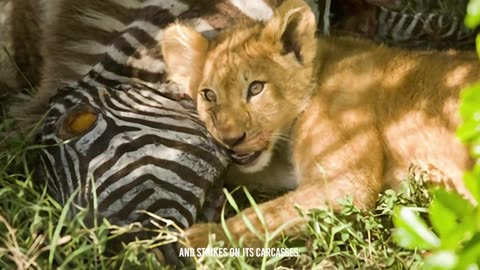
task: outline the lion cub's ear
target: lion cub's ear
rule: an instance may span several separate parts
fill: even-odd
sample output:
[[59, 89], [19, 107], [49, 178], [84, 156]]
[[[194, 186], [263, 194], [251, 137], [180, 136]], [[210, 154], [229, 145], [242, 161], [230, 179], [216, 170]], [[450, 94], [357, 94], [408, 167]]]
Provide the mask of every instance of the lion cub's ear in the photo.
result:
[[298, 62], [305, 65], [308, 65], [312, 63], [315, 57], [316, 49], [316, 39], [315, 41], [316, 26], [315, 15], [307, 4], [301, 0], [286, 0], [277, 10], [274, 16], [270, 22], [268, 22], [262, 32], [262, 35], [267, 41], [275, 43], [280, 42], [283, 48], [283, 54], [293, 53]]
[[196, 88], [197, 88], [202, 75], [206, 55], [208, 50], [209, 42], [203, 35], [199, 33], [193, 28], [179, 24], [173, 24], [165, 29], [164, 36], [165, 37], [161, 43], [162, 51], [166, 65], [169, 79], [183, 86], [189, 96], [194, 100], [196, 99]]

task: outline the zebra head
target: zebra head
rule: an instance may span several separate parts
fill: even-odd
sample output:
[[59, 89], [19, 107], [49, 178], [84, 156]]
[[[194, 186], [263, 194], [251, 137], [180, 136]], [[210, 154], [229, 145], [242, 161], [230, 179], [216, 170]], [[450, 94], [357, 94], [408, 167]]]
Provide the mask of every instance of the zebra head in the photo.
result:
[[198, 118], [194, 105], [190, 100], [181, 98], [172, 91], [168, 84], [162, 84], [163, 90], [154, 89], [138, 84], [133, 85], [123, 84], [113, 88], [77, 83], [59, 90], [57, 95], [50, 100], [49, 109], [38, 137], [38, 143], [45, 145], [40, 154], [42, 175], [47, 182], [48, 192], [63, 205], [74, 194], [73, 203], [82, 206], [91, 205], [95, 195], [98, 213], [114, 224], [122, 225], [136, 221], [148, 223], [148, 216], [136, 210], [144, 210], [174, 221], [181, 227], [188, 227], [195, 221], [205, 201], [206, 193], [214, 186], [221, 185], [219, 177], [228, 163], [227, 156], [222, 148], [212, 140], [204, 125]]

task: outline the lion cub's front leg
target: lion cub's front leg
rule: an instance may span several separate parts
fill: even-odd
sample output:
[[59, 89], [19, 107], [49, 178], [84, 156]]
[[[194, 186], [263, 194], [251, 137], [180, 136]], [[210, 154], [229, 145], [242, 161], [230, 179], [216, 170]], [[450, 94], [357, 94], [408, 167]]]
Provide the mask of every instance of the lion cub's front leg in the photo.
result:
[[[369, 113], [368, 108], [359, 108], [344, 114], [339, 113], [337, 118], [332, 119], [327, 113], [321, 97], [317, 97], [307, 111], [298, 119], [293, 136], [293, 161], [300, 180], [300, 185], [298, 189], [274, 200], [264, 203], [259, 206], [265, 222], [265, 229], [271, 233], [282, 226], [287, 226], [284, 232], [287, 235], [293, 235], [305, 224], [305, 220], [299, 217], [295, 207], [306, 210], [331, 206], [335, 209], [338, 205], [338, 200], [348, 195], [353, 197], [354, 202], [357, 207], [366, 208], [374, 203], [382, 187], [383, 149], [374, 125], [373, 114]], [[242, 241], [244, 247], [263, 247], [264, 234], [259, 238], [247, 227], [242, 217], [246, 217], [258, 231], [264, 233], [264, 226], [253, 209], [249, 208], [238, 215], [227, 220], [228, 229], [235, 240]], [[192, 247], [202, 247], [208, 244], [207, 236], [209, 232], [216, 234], [217, 240], [226, 240], [225, 235], [220, 225], [216, 224], [199, 224], [194, 226], [186, 233]]]

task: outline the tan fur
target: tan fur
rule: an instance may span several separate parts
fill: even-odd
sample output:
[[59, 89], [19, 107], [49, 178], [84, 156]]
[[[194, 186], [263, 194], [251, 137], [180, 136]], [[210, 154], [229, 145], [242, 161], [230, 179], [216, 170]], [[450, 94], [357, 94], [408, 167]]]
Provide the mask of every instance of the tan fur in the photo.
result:
[[[432, 172], [430, 179], [451, 186], [467, 197], [471, 199], [462, 182], [462, 172], [473, 165], [467, 150], [453, 134], [460, 121], [458, 114], [458, 99], [461, 88], [480, 79], [480, 65], [474, 53], [409, 51], [381, 46], [370, 42], [349, 38], [314, 38], [315, 25], [311, 11], [298, 0], [287, 0], [274, 19], [264, 25], [247, 26], [227, 33], [210, 46], [197, 92], [197, 107], [210, 132], [220, 141], [246, 133], [248, 137], [240, 144], [231, 148], [236, 152], [250, 152], [268, 148], [260, 158], [265, 164], [253, 164], [245, 166], [235, 166], [227, 181], [246, 183], [257, 181], [261, 184], [295, 186], [296, 190], [259, 206], [266, 223], [266, 230], [271, 232], [286, 224], [293, 225], [284, 230], [286, 234], [294, 234], [306, 222], [299, 217], [294, 205], [305, 210], [330, 206], [338, 209], [338, 200], [350, 195], [357, 206], [363, 209], [373, 206], [380, 191], [387, 186], [397, 187], [411, 164]], [[241, 216], [248, 218], [255, 228], [262, 230], [263, 226], [253, 209], [249, 208], [227, 221], [227, 226], [235, 239], [243, 239], [245, 246], [261, 246], [262, 242], [247, 227]], [[225, 238], [223, 231], [217, 224], [198, 224], [188, 230], [187, 236], [193, 247], [206, 246], [208, 239], [208, 231], [216, 233], [218, 238]], [[247, 101], [246, 92], [249, 84], [256, 80], [266, 82], [263, 92]], [[302, 61], [297, 60], [293, 51], [282, 55], [283, 45], [298, 43]], [[205, 101], [200, 90], [206, 88], [215, 90], [217, 99], [215, 103]], [[277, 171], [281, 166], [287, 181], [283, 180]], [[175, 73], [175, 67], [169, 66], [170, 71]], [[188, 47], [192, 52], [196, 47]]]
[[[198, 77], [201, 74], [202, 64], [205, 60], [205, 56], [208, 49], [208, 42], [200, 33], [189, 31], [182, 31], [185, 26], [179, 25], [175, 25], [177, 26], [166, 29], [164, 35], [168, 38], [162, 45], [162, 51], [167, 51], [170, 53], [164, 56], [165, 62], [170, 63], [170, 65], [177, 66], [176, 72], [170, 76], [170, 80], [183, 82], [188, 95], [193, 96], [193, 89], [197, 89], [199, 85], [192, 85], [192, 83], [197, 82], [202, 78]], [[167, 41], [170, 40], [189, 42], [189, 45], [195, 46], [196, 50], [195, 53], [190, 54], [184, 49], [188, 46], [176, 46], [176, 42], [170, 43]], [[187, 66], [182, 66], [183, 63], [191, 63]], [[178, 63], [175, 61], [181, 61]]]

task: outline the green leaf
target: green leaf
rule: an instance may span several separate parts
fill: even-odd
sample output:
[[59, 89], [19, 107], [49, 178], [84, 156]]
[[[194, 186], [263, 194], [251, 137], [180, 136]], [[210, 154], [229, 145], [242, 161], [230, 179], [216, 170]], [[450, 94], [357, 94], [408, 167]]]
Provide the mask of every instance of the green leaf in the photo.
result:
[[460, 110], [462, 118], [467, 118], [471, 116], [474, 112], [480, 112], [480, 107], [476, 106], [480, 100], [480, 83], [476, 83], [468, 86], [461, 91], [461, 95], [460, 97], [462, 102]]
[[463, 142], [468, 142], [476, 138], [480, 132], [480, 123], [473, 121], [464, 120], [465, 122], [457, 129], [456, 134]]
[[476, 40], [476, 50], [479, 57], [480, 57], [480, 35], [477, 35]]
[[457, 215], [457, 217], [461, 218], [469, 215], [473, 215], [474, 210], [474, 206], [467, 200], [457, 193], [452, 191], [447, 191], [442, 188], [438, 188], [433, 190], [434, 200], [435, 201], [442, 204], [452, 212]]
[[479, 176], [480, 176], [480, 160], [477, 159], [475, 162], [473, 169], [471, 171], [474, 175]]
[[466, 88], [462, 91], [461, 95], [461, 99], [460, 112], [463, 122], [461, 126], [457, 130], [457, 135], [462, 141], [467, 142], [474, 140], [480, 136], [480, 107], [477, 105], [480, 104], [480, 84], [477, 83]]
[[[442, 246], [445, 248], [451, 248], [451, 240], [445, 243], [444, 239], [457, 231], [458, 227], [456, 220], [456, 215], [450, 211], [447, 207], [437, 201], [433, 201], [429, 209], [429, 215], [432, 225], [434, 229], [442, 239]], [[457, 244], [455, 242], [453, 245]]]
[[473, 29], [474, 28], [479, 25], [480, 25], [480, 0], [471, 0], [468, 5], [467, 8], [467, 14], [465, 19], [465, 23], [468, 27]]
[[412, 249], [416, 248], [425, 249], [431, 249], [436, 248], [440, 246], [440, 240], [430, 228], [428, 228], [424, 221], [410, 208], [406, 207], [401, 207], [394, 210], [393, 222], [395, 226], [394, 239], [398, 245], [403, 247]]
[[479, 158], [480, 156], [480, 136], [477, 136], [471, 143], [471, 153], [472, 157], [477, 158]]
[[436, 270], [447, 270], [454, 269], [457, 265], [459, 260], [458, 256], [454, 252], [450, 250], [445, 250], [447, 251], [438, 251], [432, 254], [425, 259], [425, 269]]
[[464, 183], [468, 190], [477, 202], [480, 202], [480, 181], [478, 181], [478, 176], [471, 172], [466, 172], [464, 175]]
[[475, 265], [477, 261], [480, 256], [480, 233], [477, 232], [474, 237], [471, 238], [468, 242], [464, 244], [464, 246], [463, 250], [459, 253], [460, 261], [459, 266], [464, 266], [461, 268], [468, 269], [473, 269], [468, 266]]
[[442, 247], [449, 249], [457, 247], [462, 240], [472, 236], [475, 229], [475, 218], [474, 209], [470, 202], [464, 199], [458, 194], [454, 192], [450, 192], [440, 188], [433, 191], [434, 197], [429, 210], [429, 216], [433, 227], [442, 240]]

